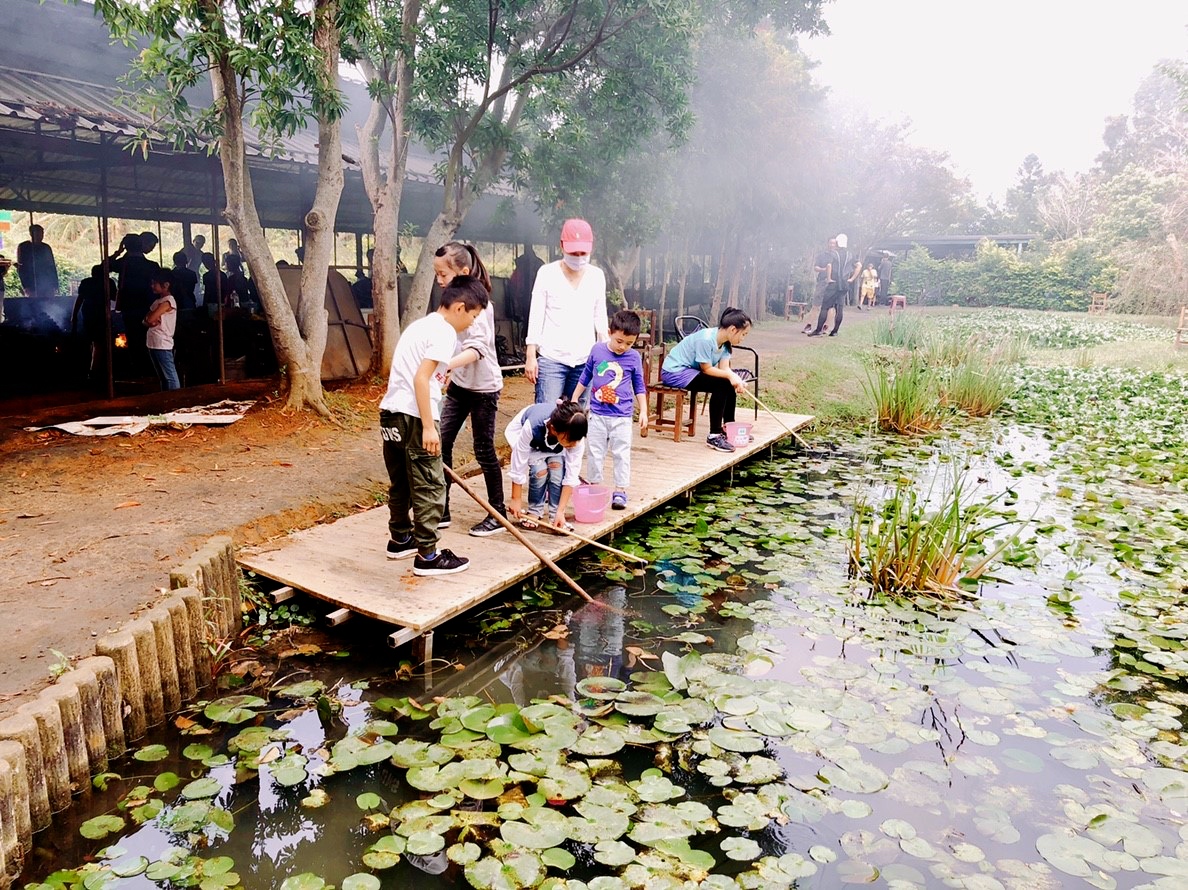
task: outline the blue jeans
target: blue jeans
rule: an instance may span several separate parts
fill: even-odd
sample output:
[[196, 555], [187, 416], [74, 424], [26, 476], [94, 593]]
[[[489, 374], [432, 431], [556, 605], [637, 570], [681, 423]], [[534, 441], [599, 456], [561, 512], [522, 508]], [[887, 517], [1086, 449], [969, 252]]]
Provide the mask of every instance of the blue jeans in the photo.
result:
[[534, 517], [543, 517], [547, 506], [554, 515], [559, 504], [564, 472], [564, 458], [562, 454], [545, 454], [534, 451], [529, 458], [528, 483], [527, 514]]
[[538, 374], [535, 386], [535, 400], [537, 404], [547, 404], [551, 405], [564, 396], [567, 400], [571, 397], [579, 381], [584, 365], [570, 366], [545, 357], [538, 357]]
[[176, 369], [173, 351], [164, 349], [148, 349], [149, 353], [158, 376], [164, 390], [175, 390], [180, 389], [180, 382]]

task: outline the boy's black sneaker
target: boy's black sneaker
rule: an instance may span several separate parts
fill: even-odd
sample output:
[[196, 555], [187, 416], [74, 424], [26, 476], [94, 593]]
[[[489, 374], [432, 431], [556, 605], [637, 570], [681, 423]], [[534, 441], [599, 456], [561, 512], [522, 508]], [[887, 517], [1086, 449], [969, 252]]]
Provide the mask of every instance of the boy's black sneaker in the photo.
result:
[[489, 515], [472, 527], [469, 532], [470, 536], [483, 537], [491, 536], [501, 532], [505, 532], [506, 528], [496, 520], [494, 516]]
[[438, 529], [445, 529], [451, 527], [452, 521], [448, 506], [447, 506], [437, 526]]
[[452, 574], [462, 572], [469, 568], [469, 559], [456, 556], [450, 549], [441, 549], [433, 560], [427, 559], [418, 553], [415, 558], [413, 568], [413, 574], [419, 576], [431, 576]]
[[402, 559], [414, 556], [419, 552], [411, 534], [407, 538], [402, 541], [389, 540], [386, 553], [387, 558], [392, 559]]
[[716, 450], [724, 452], [731, 452], [735, 451], [735, 447], [729, 442], [724, 434], [721, 433], [717, 434], [710, 434], [707, 438], [706, 442], [707, 446]]

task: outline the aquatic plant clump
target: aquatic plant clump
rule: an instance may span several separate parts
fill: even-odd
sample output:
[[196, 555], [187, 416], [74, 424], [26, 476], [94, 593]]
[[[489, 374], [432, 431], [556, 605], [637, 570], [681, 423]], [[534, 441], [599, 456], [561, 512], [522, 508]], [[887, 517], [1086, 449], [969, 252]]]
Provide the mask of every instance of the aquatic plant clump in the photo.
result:
[[1008, 524], [993, 508], [993, 501], [972, 503], [965, 494], [965, 481], [959, 476], [944, 491], [937, 506], [931, 504], [906, 482], [897, 482], [891, 496], [876, 507], [861, 499], [855, 504], [850, 527], [850, 561], [853, 572], [869, 582], [873, 592], [896, 595], [927, 593], [949, 596], [974, 588], [993, 560], [1009, 544], [1009, 538], [988, 550], [987, 545], [992, 534]]
[[1171, 343], [1173, 333], [1169, 328], [1112, 319], [1094, 318], [1081, 314], [1011, 309], [995, 309], [991, 311], [938, 316], [931, 320], [935, 330], [959, 337], [970, 337], [998, 342], [1008, 338], [1026, 342], [1035, 348], [1071, 350], [1110, 343], [1134, 341]]
[[940, 379], [937, 371], [919, 356], [913, 354], [907, 357], [894, 359], [889, 362], [874, 362], [867, 366], [867, 379], [864, 386], [875, 407], [876, 422], [879, 429], [906, 435], [921, 435], [934, 432], [942, 427], [944, 414], [940, 396]]
[[951, 403], [973, 417], [985, 417], [997, 411], [1016, 389], [1014, 369], [1004, 364], [997, 364], [990, 355], [975, 351], [954, 367], [949, 373], [944, 386], [945, 397]]

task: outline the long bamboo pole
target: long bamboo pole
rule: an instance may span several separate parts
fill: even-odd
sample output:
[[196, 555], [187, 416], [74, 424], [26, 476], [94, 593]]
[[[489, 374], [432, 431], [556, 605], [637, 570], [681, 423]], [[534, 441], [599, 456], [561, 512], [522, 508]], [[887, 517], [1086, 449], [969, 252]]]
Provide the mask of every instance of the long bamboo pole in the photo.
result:
[[549, 525], [547, 530], [567, 535], [592, 546], [597, 547], [628, 560], [646, 564], [651, 563], [648, 559], [625, 551], [584, 536], [570, 529]]
[[492, 516], [535, 556], [573, 590], [590, 603], [623, 614], [627, 613], [593, 598], [571, 577], [550, 558], [542, 552], [513, 524], [487, 501], [479, 495], [450, 467], [442, 463], [445, 472], [453, 483], [457, 485], [489, 514]]
[[808, 449], [807, 442], [793, 430], [773, 411], [748, 389], [744, 388], [741, 393], [751, 399], [762, 409], [772, 416], [794, 439], [802, 448]]

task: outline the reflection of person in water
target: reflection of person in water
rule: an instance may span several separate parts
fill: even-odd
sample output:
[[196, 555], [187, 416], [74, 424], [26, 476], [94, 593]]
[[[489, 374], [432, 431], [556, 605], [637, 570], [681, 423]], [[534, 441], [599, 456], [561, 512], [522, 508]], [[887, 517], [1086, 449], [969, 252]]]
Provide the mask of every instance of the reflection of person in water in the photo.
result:
[[570, 637], [557, 640], [543, 639], [539, 645], [509, 662], [499, 676], [517, 705], [524, 706], [534, 699], [559, 694], [574, 698], [578, 680], [589, 676], [608, 676], [622, 679], [625, 624], [622, 612], [626, 602], [626, 589], [619, 585], [607, 591], [600, 599], [620, 612], [593, 605], [586, 605], [566, 618]]

